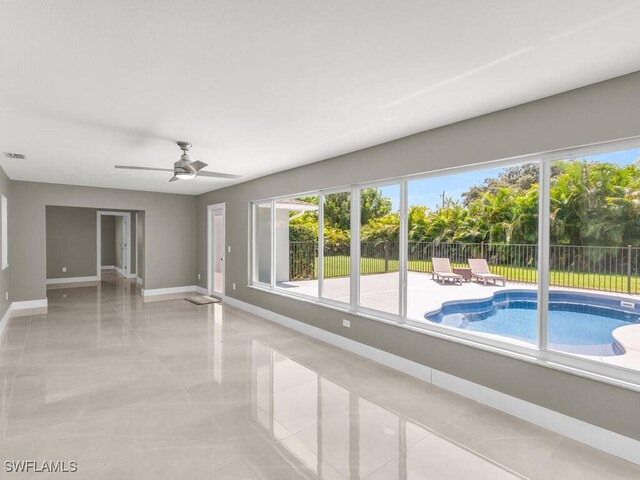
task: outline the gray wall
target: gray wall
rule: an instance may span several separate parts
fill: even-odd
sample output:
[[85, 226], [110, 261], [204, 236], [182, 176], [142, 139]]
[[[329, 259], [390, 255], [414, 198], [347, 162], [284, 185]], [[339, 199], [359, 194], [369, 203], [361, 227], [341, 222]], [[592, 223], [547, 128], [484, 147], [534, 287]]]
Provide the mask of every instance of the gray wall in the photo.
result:
[[123, 217], [114, 217], [114, 221], [115, 251], [115, 266], [123, 270], [123, 251], [122, 253], [124, 230], [124, 226]]
[[[46, 275], [48, 279], [90, 276], [96, 276], [96, 214], [95, 209], [52, 206], [46, 206]], [[67, 267], [67, 271], [62, 273], [62, 267]]]
[[[145, 264], [144, 260], [145, 256], [145, 211], [138, 211], [136, 215], [137, 231], [136, 241], [137, 247], [137, 256], [136, 261], [137, 275], [140, 279], [144, 280], [145, 274]], [[144, 287], [144, 281], [143, 281], [143, 285]]]
[[[520, 106], [418, 134], [388, 143], [198, 196], [197, 217], [197, 272], [201, 273], [200, 286], [206, 288], [207, 204], [226, 202], [226, 241], [233, 249], [226, 257], [226, 294], [230, 296], [449, 373], [628, 436], [640, 440], [640, 394], [624, 389], [410, 331], [402, 328], [248, 288], [248, 201], [410, 174], [640, 135], [640, 72]], [[343, 317], [351, 320], [350, 330], [340, 327]], [[230, 288], [234, 281], [238, 290]]]
[[[92, 276], [97, 275], [96, 268], [96, 231], [97, 211], [102, 209], [77, 207], [46, 206], [46, 243], [47, 279]], [[116, 265], [122, 268], [122, 252], [120, 247], [122, 234], [122, 217], [107, 215], [103, 215], [101, 223], [101, 255], [102, 265]], [[131, 247], [132, 265], [131, 273], [135, 273], [135, 248]], [[132, 246], [135, 246], [135, 231], [132, 227]], [[62, 272], [62, 266], [67, 266], [67, 272]], [[133, 220], [134, 212], [130, 212]]]
[[117, 209], [124, 210], [145, 210], [145, 287], [149, 289], [193, 285], [195, 280], [195, 258], [193, 254], [195, 247], [195, 212], [196, 198], [192, 196], [133, 191], [16, 181], [10, 182], [9, 219], [9, 242], [11, 246], [9, 253], [12, 291], [16, 292], [14, 300], [32, 300], [45, 298], [46, 254], [45, 205], [86, 207], [91, 206], [103, 210]]
[[115, 266], [116, 259], [115, 258], [116, 247], [115, 240], [115, 216], [101, 216], [101, 266]]
[[[0, 266], [0, 320], [6, 312], [10, 302], [14, 300], [12, 294], [13, 290], [10, 285], [10, 273], [12, 269], [11, 261], [11, 257], [9, 257], [9, 267], [3, 270]], [[1, 166], [0, 169], [0, 194], [7, 196], [9, 224], [11, 221], [11, 211], [12, 199], [10, 193], [10, 181]], [[13, 245], [9, 237], [8, 247], [10, 256]], [[7, 292], [9, 297], [9, 301], [6, 300], [6, 296]], [[10, 224], [9, 226], [9, 235], [10, 233]]]

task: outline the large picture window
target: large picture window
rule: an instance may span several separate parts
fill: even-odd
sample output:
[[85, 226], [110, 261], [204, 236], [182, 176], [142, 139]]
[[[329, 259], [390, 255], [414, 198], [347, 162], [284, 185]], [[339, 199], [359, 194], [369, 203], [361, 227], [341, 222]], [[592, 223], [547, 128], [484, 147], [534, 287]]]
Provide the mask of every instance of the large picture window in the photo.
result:
[[547, 346], [550, 350], [619, 366], [640, 370], [640, 331], [640, 285], [638, 281], [640, 258], [640, 148], [592, 155], [574, 156], [553, 161], [549, 167], [549, 252]]
[[276, 227], [275, 235], [276, 267], [276, 285], [281, 288], [288, 289], [293, 293], [312, 296], [318, 296], [318, 262], [319, 258], [318, 245], [318, 238], [319, 224], [318, 211], [319, 195], [311, 195], [306, 197], [287, 198], [275, 201]]
[[408, 182], [408, 220], [407, 225], [408, 247], [407, 316], [410, 320], [427, 322], [516, 343], [525, 346], [536, 346], [538, 341], [538, 316], [537, 299], [539, 163], [523, 164], [428, 178]]
[[273, 235], [272, 228], [272, 202], [261, 202], [254, 205], [252, 210], [253, 214], [253, 235], [252, 246], [254, 254], [253, 257], [253, 281], [258, 283], [267, 284], [272, 284], [272, 239]]
[[486, 346], [525, 354], [530, 358], [640, 385], [640, 237], [640, 148], [600, 147], [517, 161], [504, 161], [471, 168], [455, 169], [378, 184], [355, 185], [345, 188], [253, 203], [254, 281], [282, 294], [304, 295], [330, 307], [339, 307], [417, 328]]
[[340, 191], [339, 192], [327, 193], [322, 196], [323, 246], [322, 297], [329, 300], [349, 304], [351, 300], [351, 191]]
[[400, 224], [400, 185], [391, 185], [377, 188], [365, 188], [360, 190], [360, 252], [359, 305], [365, 308], [398, 315], [400, 306], [399, 260], [400, 246], [399, 242]]

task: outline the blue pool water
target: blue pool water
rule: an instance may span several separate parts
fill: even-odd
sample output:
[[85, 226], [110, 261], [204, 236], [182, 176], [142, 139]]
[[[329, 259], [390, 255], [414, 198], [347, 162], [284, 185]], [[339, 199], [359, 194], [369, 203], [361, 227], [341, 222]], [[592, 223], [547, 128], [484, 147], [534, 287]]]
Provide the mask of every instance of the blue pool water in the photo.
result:
[[[581, 293], [554, 291], [550, 293], [548, 330], [549, 346], [553, 349], [568, 352], [589, 355], [609, 356], [623, 354], [624, 350], [615, 342], [612, 333], [616, 328], [640, 322], [640, 305], [632, 301], [632, 306], [623, 306], [620, 298], [591, 295]], [[428, 314], [424, 318], [432, 322], [467, 330], [505, 336], [535, 344], [537, 337], [537, 292], [509, 291], [501, 291], [488, 300], [448, 302], [439, 311]]]

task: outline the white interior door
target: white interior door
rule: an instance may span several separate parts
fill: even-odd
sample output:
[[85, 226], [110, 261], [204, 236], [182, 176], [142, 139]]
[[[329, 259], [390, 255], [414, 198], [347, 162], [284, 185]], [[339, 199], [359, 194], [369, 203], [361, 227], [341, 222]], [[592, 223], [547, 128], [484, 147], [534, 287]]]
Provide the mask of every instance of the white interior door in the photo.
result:
[[210, 232], [209, 253], [210, 262], [209, 269], [210, 274], [209, 283], [210, 287], [209, 289], [211, 293], [220, 296], [224, 294], [225, 248], [225, 220], [224, 207], [210, 208], [209, 223]]

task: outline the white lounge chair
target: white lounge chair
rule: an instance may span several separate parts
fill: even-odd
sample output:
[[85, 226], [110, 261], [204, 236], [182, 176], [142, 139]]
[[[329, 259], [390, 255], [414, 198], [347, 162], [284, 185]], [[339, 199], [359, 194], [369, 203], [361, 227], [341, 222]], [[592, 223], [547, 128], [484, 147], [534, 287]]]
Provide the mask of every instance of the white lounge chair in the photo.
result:
[[441, 283], [448, 281], [452, 281], [461, 285], [463, 277], [460, 275], [452, 272], [450, 262], [448, 258], [432, 258], [432, 279], [436, 279]]
[[471, 271], [472, 278], [476, 278], [483, 281], [484, 285], [487, 285], [487, 281], [489, 280], [493, 281], [494, 285], [497, 285], [497, 280], [502, 281], [502, 286], [506, 286], [506, 278], [503, 276], [491, 273], [487, 261], [484, 259], [468, 259], [468, 261]]

